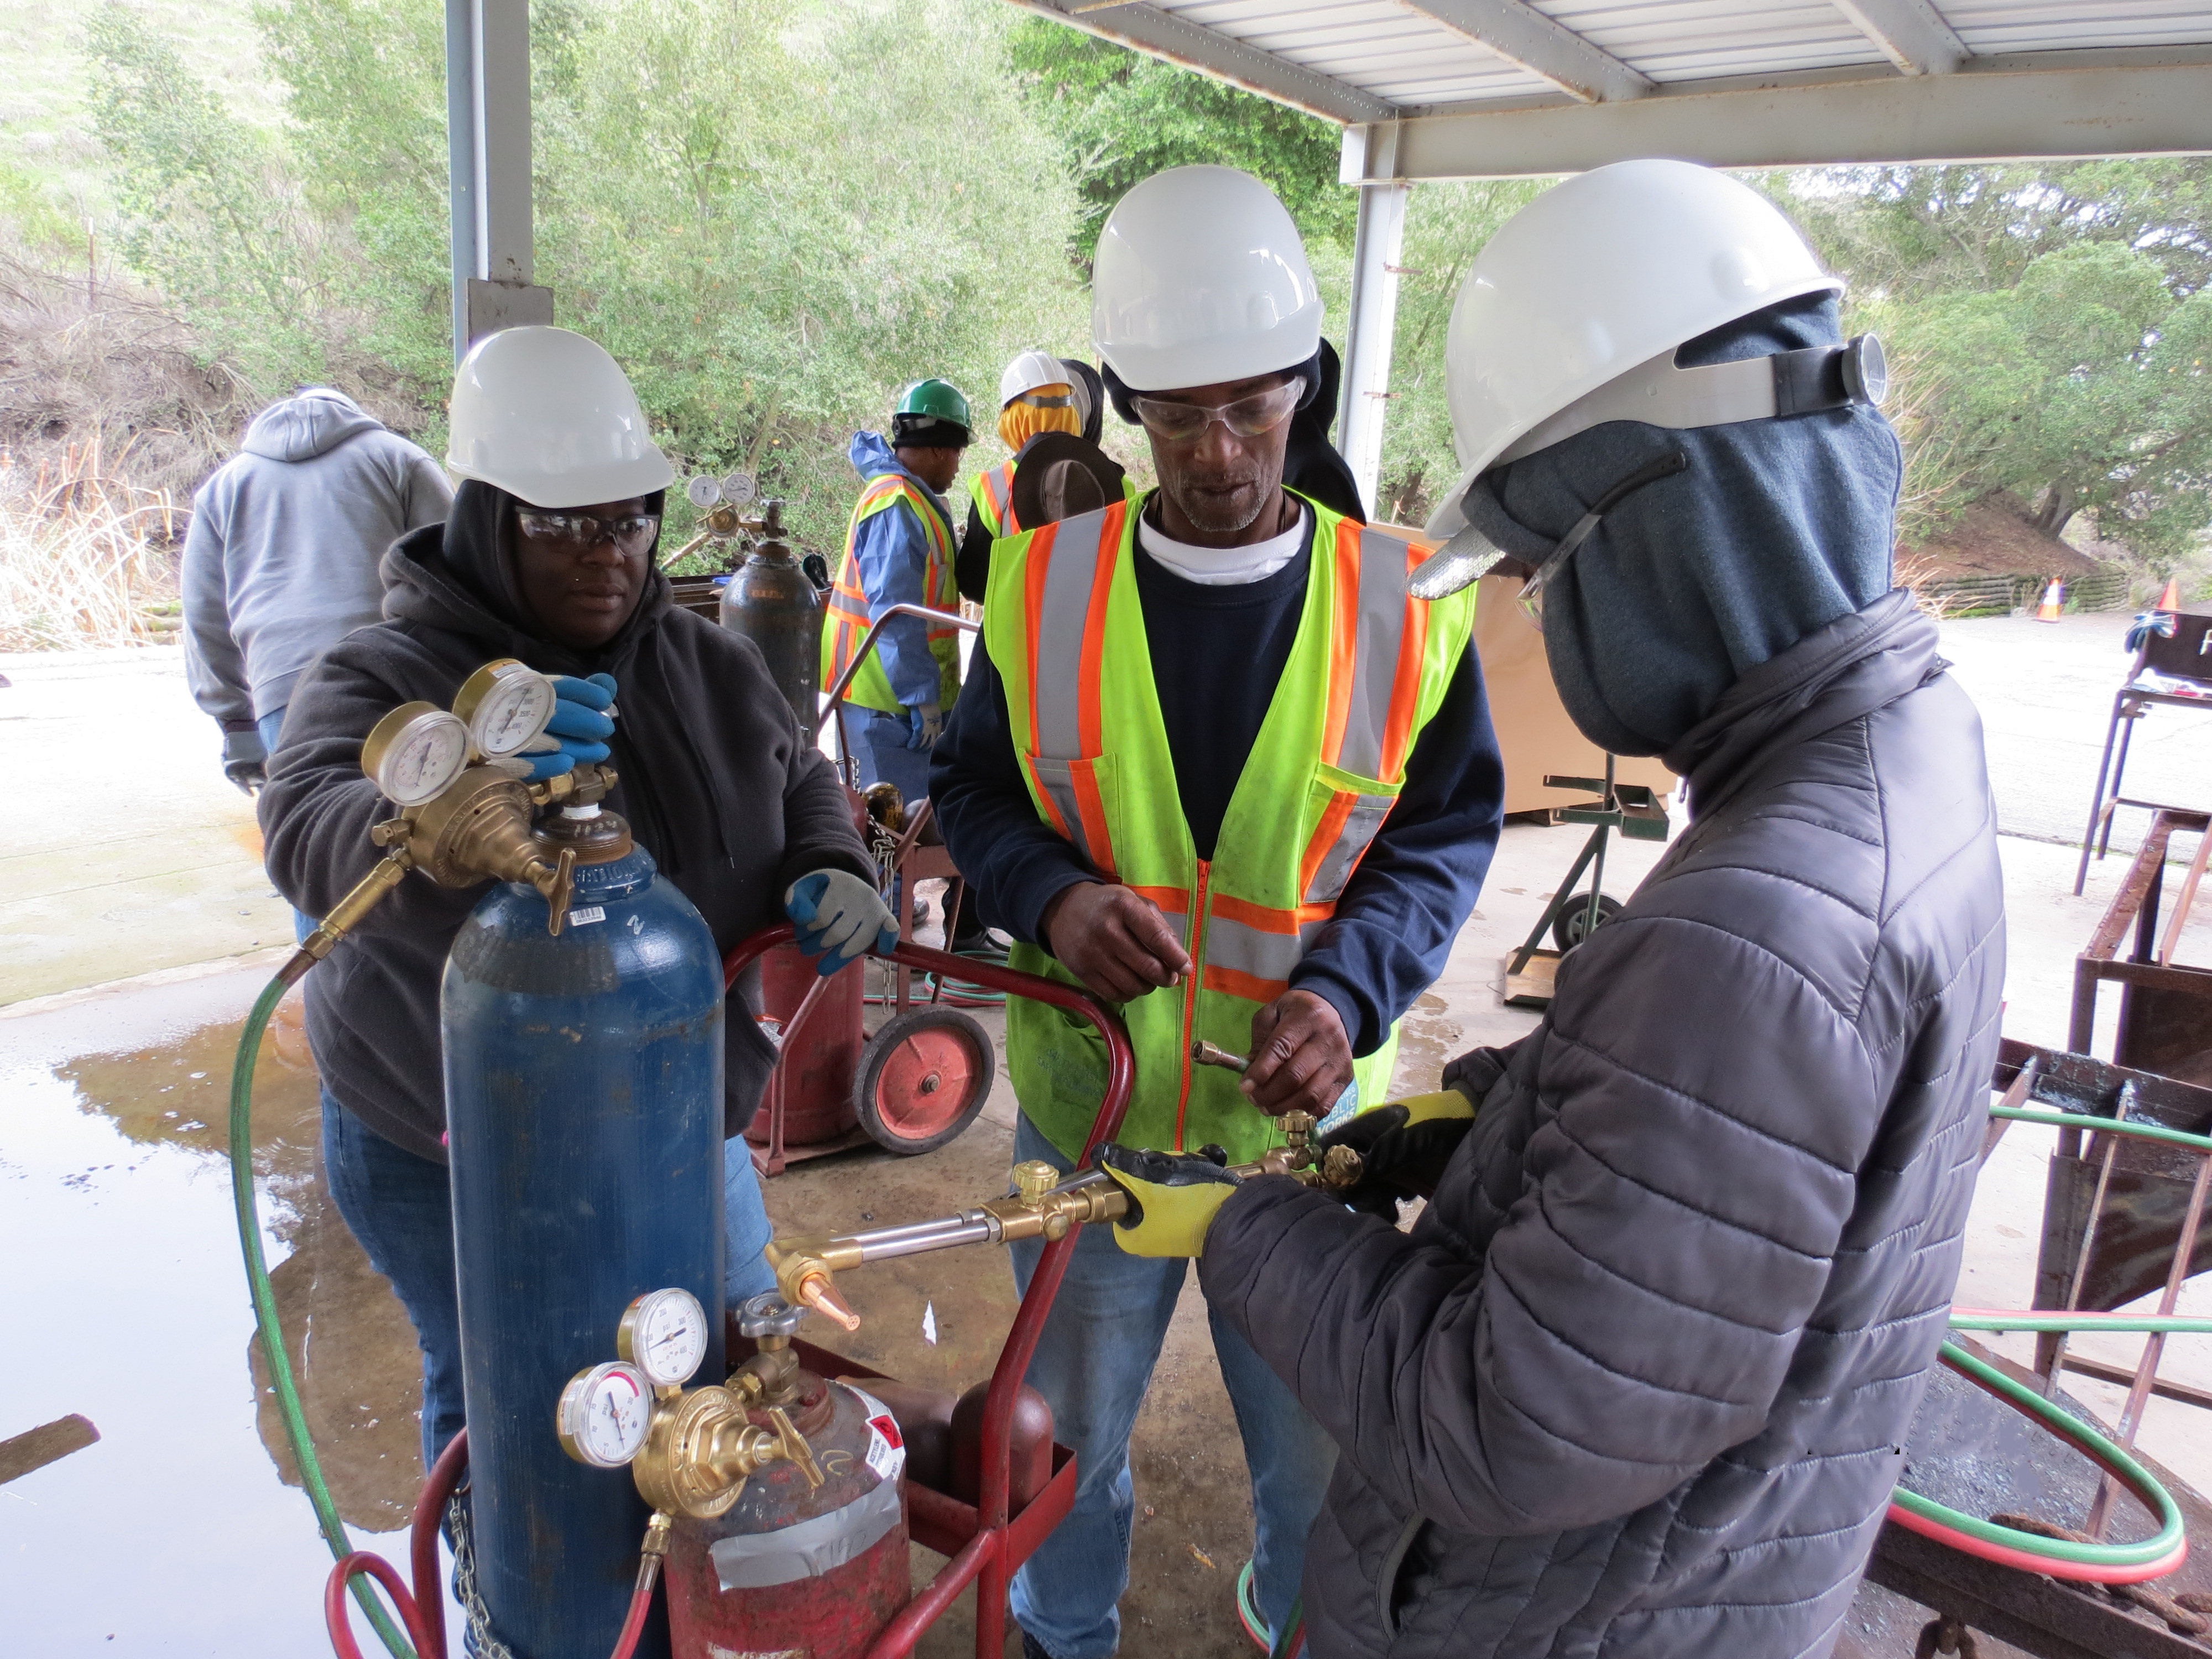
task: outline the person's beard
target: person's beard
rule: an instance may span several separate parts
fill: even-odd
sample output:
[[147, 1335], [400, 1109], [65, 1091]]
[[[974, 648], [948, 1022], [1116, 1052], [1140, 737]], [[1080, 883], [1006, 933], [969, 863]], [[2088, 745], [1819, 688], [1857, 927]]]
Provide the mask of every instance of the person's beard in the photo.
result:
[[1176, 505], [1194, 527], [1209, 535], [1238, 534], [1253, 524], [1273, 500], [1279, 480], [1264, 477], [1258, 467], [1216, 474], [1187, 474], [1178, 481], [1181, 487], [1176, 493]]

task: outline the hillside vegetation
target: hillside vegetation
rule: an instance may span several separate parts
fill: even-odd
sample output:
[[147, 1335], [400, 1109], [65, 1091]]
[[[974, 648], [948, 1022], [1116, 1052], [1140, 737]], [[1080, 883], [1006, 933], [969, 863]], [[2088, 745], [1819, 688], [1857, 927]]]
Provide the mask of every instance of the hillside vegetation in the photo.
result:
[[[661, 441], [683, 470], [756, 471], [811, 547], [836, 550], [854, 483], [842, 452], [855, 427], [880, 425], [896, 386], [927, 374], [953, 379], [979, 405], [979, 466], [998, 458], [988, 415], [1000, 366], [1025, 346], [1088, 355], [1087, 260], [1103, 216], [1129, 184], [1167, 165], [1224, 161], [1265, 177], [1299, 219], [1340, 341], [1355, 199], [1334, 181], [1338, 137], [1329, 125], [985, 0], [535, 0], [532, 9], [538, 280], [554, 289], [556, 319], [601, 338], [631, 370]], [[14, 7], [0, 27], [0, 510], [10, 514], [3, 595], [39, 590], [22, 575], [54, 511], [37, 480], [99, 476], [70, 499], [181, 503], [258, 405], [307, 382], [340, 385], [397, 428], [438, 447], [449, 368], [442, 10], [424, 0], [101, 0]], [[2211, 164], [2195, 161], [1809, 172], [1759, 179], [1850, 281], [1850, 320], [1888, 339], [1909, 459], [1904, 533], [1923, 541], [1993, 495], [2019, 500], [2048, 535], [2095, 532], [2129, 550], [2141, 585], [2197, 573], [2212, 504]], [[1517, 181], [1420, 186], [1411, 204], [1380, 511], [1417, 522], [1454, 473], [1441, 349], [1452, 300], [1483, 240], [1541, 185]], [[0, 645], [83, 635], [66, 603], [34, 619], [0, 599]], [[169, 514], [126, 561], [154, 604]], [[1109, 447], [1141, 465], [1142, 446], [1109, 422]]]

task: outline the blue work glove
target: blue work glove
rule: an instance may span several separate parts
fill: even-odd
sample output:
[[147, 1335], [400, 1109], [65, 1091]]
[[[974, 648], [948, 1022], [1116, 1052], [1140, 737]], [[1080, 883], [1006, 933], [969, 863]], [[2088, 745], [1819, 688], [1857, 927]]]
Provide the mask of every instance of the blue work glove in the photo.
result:
[[799, 929], [797, 942], [804, 955], [821, 957], [817, 973], [824, 976], [833, 975], [872, 948], [886, 952], [897, 944], [900, 931], [893, 914], [872, 885], [846, 871], [832, 869], [813, 872], [793, 884], [784, 895], [785, 911]]
[[933, 747], [941, 732], [944, 719], [940, 704], [933, 702], [908, 707], [904, 710], [911, 729], [904, 746], [910, 750], [926, 750]]
[[605, 741], [615, 731], [611, 714], [617, 684], [611, 675], [600, 673], [584, 678], [560, 674], [550, 677], [556, 694], [556, 709], [539, 744], [550, 741], [556, 746], [550, 750], [536, 747], [516, 757], [529, 764], [528, 780], [540, 780], [564, 775], [579, 763], [602, 762], [611, 753]]

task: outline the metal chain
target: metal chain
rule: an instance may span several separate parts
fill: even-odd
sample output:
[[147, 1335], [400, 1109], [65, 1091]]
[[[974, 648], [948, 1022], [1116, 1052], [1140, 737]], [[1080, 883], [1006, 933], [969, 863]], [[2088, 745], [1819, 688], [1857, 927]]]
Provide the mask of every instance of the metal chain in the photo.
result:
[[474, 1659], [515, 1659], [514, 1653], [495, 1636], [489, 1615], [477, 1585], [472, 1540], [471, 1505], [458, 1493], [448, 1502], [447, 1528], [454, 1560], [453, 1592], [467, 1621], [464, 1650]]

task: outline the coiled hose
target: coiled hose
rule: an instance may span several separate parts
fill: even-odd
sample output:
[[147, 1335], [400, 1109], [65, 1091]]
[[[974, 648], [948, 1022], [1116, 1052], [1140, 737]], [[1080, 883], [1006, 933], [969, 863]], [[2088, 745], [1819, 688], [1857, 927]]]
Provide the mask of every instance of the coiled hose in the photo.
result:
[[[1945, 1342], [1939, 1353], [1942, 1362], [2056, 1435], [2071, 1441], [2145, 1504], [2160, 1523], [2153, 1537], [2130, 1544], [2081, 1543], [2036, 1535], [1966, 1514], [1900, 1487], [1893, 1495], [1888, 1516], [1900, 1525], [1978, 1559], [2063, 1580], [2110, 1584], [2142, 1583], [2179, 1568], [2189, 1551], [2183, 1516], [2172, 1497], [2126, 1449], [2046, 1399], [1953, 1343]], [[2212, 1334], [2212, 1320], [2171, 1316], [2132, 1316], [2069, 1310], [2001, 1310], [1954, 1308], [1949, 1322], [1957, 1330], [2051, 1332], [2094, 1330], [2155, 1333]], [[1990, 1115], [2026, 1123], [2148, 1139], [2212, 1156], [2212, 1139], [2157, 1125], [2023, 1107], [1997, 1106]]]

